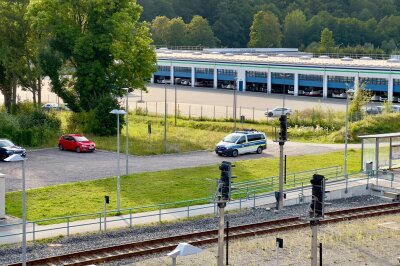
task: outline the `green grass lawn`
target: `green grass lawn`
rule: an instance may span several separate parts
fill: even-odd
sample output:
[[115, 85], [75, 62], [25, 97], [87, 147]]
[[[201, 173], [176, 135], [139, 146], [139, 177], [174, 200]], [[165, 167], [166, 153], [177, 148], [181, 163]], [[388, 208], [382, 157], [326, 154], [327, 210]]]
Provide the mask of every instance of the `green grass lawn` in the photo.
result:
[[[219, 178], [218, 165], [136, 174], [121, 177], [121, 208], [126, 208], [202, 198], [210, 196], [210, 182], [206, 178]], [[27, 195], [27, 215], [29, 220], [35, 220], [70, 215], [74, 215], [101, 211], [103, 207], [103, 201], [104, 195], [110, 195], [109, 209], [116, 209], [116, 177], [92, 181], [80, 182], [28, 190]], [[278, 175], [279, 158], [264, 158], [260, 159], [237, 162], [232, 174], [238, 177], [235, 181], [240, 182]], [[333, 153], [290, 157], [287, 162], [287, 171], [290, 173], [343, 164], [343, 152], [335, 152]], [[21, 217], [21, 192], [11, 192], [6, 194], [6, 214]], [[348, 162], [349, 173], [360, 170], [360, 151], [350, 150]]]
[[[214, 121], [210, 120], [204, 121], [198, 121], [183, 119], [178, 119], [176, 127], [173, 118], [168, 118], [167, 127], [167, 153], [194, 151], [195, 150], [210, 150], [214, 149], [216, 144], [228, 134], [234, 132], [234, 123], [230, 121]], [[131, 114], [129, 124], [129, 150], [130, 154], [141, 155], [151, 155], [164, 153], [164, 119], [160, 117], [139, 115]], [[313, 128], [294, 128], [289, 130], [289, 137], [291, 141], [302, 141], [327, 142], [325, 136], [329, 133], [325, 131], [318, 131]], [[86, 135], [95, 141], [99, 149], [111, 150], [115, 151], [117, 149], [116, 140], [116, 136], [102, 137], [88, 134]], [[251, 129], [255, 129], [266, 133], [269, 141], [274, 140], [273, 126], [263, 123], [246, 123], [242, 125], [237, 122], [237, 130], [244, 128]], [[121, 150], [125, 151], [126, 131], [124, 127], [121, 132]], [[148, 122], [151, 122], [152, 128], [152, 133], [150, 139], [148, 133]]]

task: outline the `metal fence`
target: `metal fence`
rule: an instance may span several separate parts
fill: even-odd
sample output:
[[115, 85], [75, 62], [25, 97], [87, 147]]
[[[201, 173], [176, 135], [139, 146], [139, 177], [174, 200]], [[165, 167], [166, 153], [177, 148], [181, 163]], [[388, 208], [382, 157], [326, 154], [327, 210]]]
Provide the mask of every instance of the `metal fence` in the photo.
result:
[[[133, 227], [133, 221], [143, 218], [153, 217], [157, 217], [158, 222], [162, 222], [165, 216], [181, 213], [186, 213], [187, 218], [196, 215], [196, 212], [207, 209], [212, 211], [216, 216], [217, 212], [217, 206], [212, 197], [184, 201], [122, 209], [119, 214], [116, 210], [53, 218], [31, 221], [27, 223], [31, 230], [27, 230], [27, 234], [32, 236], [32, 240], [35, 241], [36, 235], [42, 232], [65, 230], [65, 234], [69, 237], [72, 229], [86, 226], [97, 227], [99, 231], [105, 231], [107, 224], [123, 221], [129, 227]], [[344, 175], [339, 175], [341, 168], [340, 166], [330, 167], [289, 174], [290, 178], [285, 187], [285, 192], [298, 192], [298, 202], [303, 204], [306, 200], [304, 190], [310, 186], [309, 181], [305, 182], [313, 173], [323, 174], [328, 177], [327, 186], [341, 182], [346, 182], [346, 188], [349, 183], [367, 179], [366, 190], [372, 182], [378, 184], [378, 179], [382, 179], [391, 181], [391, 188], [393, 185], [394, 174], [382, 175], [373, 171], [369, 172], [360, 172], [348, 175], [347, 180]], [[233, 200], [228, 203], [229, 206], [241, 209], [250, 207], [254, 208], [260, 204], [261, 200], [272, 196], [271, 191], [275, 191], [279, 187], [278, 177], [260, 179], [266, 181], [258, 186], [256, 181], [241, 182], [236, 184], [241, 187], [242, 192], [233, 194]], [[14, 228], [9, 234], [1, 234], [0, 239], [5, 237], [16, 236], [20, 236], [22, 233], [16, 230], [15, 227], [21, 226], [23, 223], [15, 223], [0, 226], [0, 232], [5, 230]], [[57, 224], [57, 226], [44, 229], [36, 228], [41, 224]], [[123, 215], [118, 216], [121, 212]]]
[[[177, 117], [186, 117], [190, 119], [223, 119], [230, 120], [234, 119], [234, 110], [232, 106], [203, 105], [198, 104], [178, 103], [176, 105], [176, 111]], [[251, 107], [238, 106], [236, 110], [236, 118], [240, 123], [240, 117], [243, 115], [246, 121], [252, 121], [259, 120], [268, 121], [273, 118], [266, 117], [264, 113], [269, 110]], [[160, 115], [164, 115], [165, 109], [165, 102], [158, 102], [136, 102], [131, 104], [135, 111], [143, 114]], [[171, 116], [175, 115], [175, 102], [167, 102], [167, 115]]]

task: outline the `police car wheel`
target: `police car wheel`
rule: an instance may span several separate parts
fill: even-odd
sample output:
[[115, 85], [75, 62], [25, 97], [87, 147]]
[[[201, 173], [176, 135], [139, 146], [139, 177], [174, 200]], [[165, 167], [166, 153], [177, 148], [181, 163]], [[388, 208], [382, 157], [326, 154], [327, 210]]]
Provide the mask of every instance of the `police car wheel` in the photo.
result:
[[232, 155], [233, 157], [237, 157], [238, 156], [238, 152], [239, 151], [236, 150], [232, 151]]
[[256, 154], [261, 154], [263, 150], [261, 146], [259, 147], [258, 147], [256, 152], [258, 153]]

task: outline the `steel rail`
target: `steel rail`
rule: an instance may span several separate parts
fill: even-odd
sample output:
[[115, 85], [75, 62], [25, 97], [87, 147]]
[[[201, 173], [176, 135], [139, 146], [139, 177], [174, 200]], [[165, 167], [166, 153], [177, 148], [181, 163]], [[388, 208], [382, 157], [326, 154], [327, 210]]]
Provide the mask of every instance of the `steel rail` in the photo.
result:
[[[218, 230], [209, 230], [190, 234], [179, 235], [163, 238], [106, 247], [67, 254], [51, 257], [32, 260], [27, 262], [28, 265], [68, 265], [72, 266], [96, 264], [140, 256], [145, 255], [170, 251], [176, 247], [180, 242], [185, 242], [199, 246], [218, 242]], [[235, 239], [266, 234], [279, 231], [290, 230], [309, 226], [309, 222], [306, 218], [296, 217], [288, 218], [230, 227], [230, 237]], [[400, 203], [390, 203], [333, 211], [325, 213], [325, 217], [320, 222], [320, 224], [325, 224], [370, 217], [389, 214], [400, 213]], [[18, 266], [22, 263], [16, 263], [8, 265], [12, 266]]]

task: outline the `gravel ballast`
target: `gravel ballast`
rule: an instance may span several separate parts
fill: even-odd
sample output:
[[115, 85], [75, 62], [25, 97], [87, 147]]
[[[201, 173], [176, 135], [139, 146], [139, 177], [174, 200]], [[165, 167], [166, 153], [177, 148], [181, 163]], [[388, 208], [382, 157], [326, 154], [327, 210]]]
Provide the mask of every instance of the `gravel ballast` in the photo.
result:
[[[97, 233], [73, 236], [74, 237], [56, 239], [44, 244], [44, 241], [28, 244], [27, 254], [28, 260], [65, 254], [84, 250], [135, 242], [181, 234], [191, 233], [197, 231], [202, 231], [216, 229], [218, 228], [218, 218], [214, 217], [195, 220], [183, 221], [165, 224], [161, 224], [110, 231], [106, 233]], [[236, 213], [227, 213], [226, 220], [230, 221], [230, 226], [233, 226], [292, 217], [297, 217], [301, 215], [306, 215], [307, 211], [308, 205], [297, 205], [284, 208], [286, 209], [279, 213], [263, 208], [251, 209]], [[350, 198], [330, 201], [331, 205], [327, 205], [326, 211], [331, 211], [385, 203], [388, 202], [382, 198], [371, 196], [362, 196]], [[5, 245], [0, 248], [0, 265], [5, 265], [21, 261], [21, 248], [17, 245]], [[124, 265], [130, 262], [142, 260], [143, 257], [125, 261], [116, 262], [108, 265]]]

